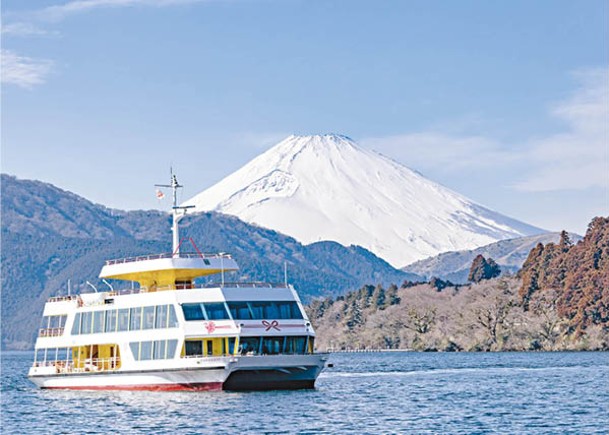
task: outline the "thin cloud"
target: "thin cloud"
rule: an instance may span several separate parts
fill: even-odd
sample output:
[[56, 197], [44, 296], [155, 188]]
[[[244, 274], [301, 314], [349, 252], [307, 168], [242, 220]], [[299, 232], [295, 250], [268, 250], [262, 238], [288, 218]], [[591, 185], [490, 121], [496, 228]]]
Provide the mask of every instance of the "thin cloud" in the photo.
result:
[[40, 28], [36, 26], [31, 23], [23, 22], [13, 22], [15, 23], [3, 24], [1, 30], [1, 34], [6, 36], [27, 37], [52, 36], [58, 35], [58, 32], [54, 31], [48, 31]]
[[535, 163], [535, 170], [514, 185], [517, 189], [529, 191], [547, 191], [568, 189], [609, 188], [609, 69], [594, 69], [576, 73], [581, 85], [571, 98], [553, 108], [552, 113], [564, 121], [567, 127], [565, 132], [531, 142], [526, 157]]
[[493, 167], [510, 168], [514, 174], [521, 174], [520, 179], [510, 184], [513, 189], [532, 192], [597, 188], [609, 189], [609, 69], [591, 69], [573, 74], [579, 83], [579, 87], [568, 100], [559, 103], [550, 109], [549, 114], [564, 121], [564, 131], [548, 137], [526, 141], [516, 147], [485, 136], [463, 136], [434, 131], [364, 139], [360, 142], [366, 146], [398, 159], [417, 169], [454, 173], [466, 170], [487, 169]]
[[514, 155], [503, 149], [500, 143], [484, 136], [455, 136], [438, 132], [423, 132], [417, 133], [374, 138], [366, 138], [361, 141], [362, 145], [388, 155], [398, 157], [402, 161], [415, 168], [424, 169], [436, 169], [441, 168], [447, 172], [461, 171], [465, 168], [491, 164], [504, 164], [514, 159]]
[[63, 4], [50, 6], [30, 13], [33, 18], [50, 21], [59, 21], [69, 16], [98, 9], [109, 8], [119, 8], [143, 6], [158, 7], [170, 6], [184, 4], [200, 3], [208, 0], [73, 0]]
[[1, 81], [4, 83], [18, 86], [26, 89], [30, 89], [45, 82], [46, 78], [53, 68], [53, 62], [47, 60], [35, 59], [25, 56], [21, 56], [10, 50], [1, 50]]

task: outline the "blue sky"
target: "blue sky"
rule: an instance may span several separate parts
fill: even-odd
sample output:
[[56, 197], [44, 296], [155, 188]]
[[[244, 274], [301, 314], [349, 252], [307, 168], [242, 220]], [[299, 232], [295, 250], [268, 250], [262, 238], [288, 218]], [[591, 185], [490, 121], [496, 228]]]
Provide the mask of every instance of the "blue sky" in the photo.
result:
[[2, 1], [2, 172], [50, 182], [103, 204], [123, 209], [158, 208], [152, 184], [166, 181], [170, 163], [185, 186], [184, 199], [208, 187], [289, 134], [342, 133], [491, 208], [552, 231], [564, 228], [582, 233], [593, 215], [609, 215], [609, 94], [608, 5], [607, 1], [321, 1], [265, 0], [257, 1], [127, 0]]

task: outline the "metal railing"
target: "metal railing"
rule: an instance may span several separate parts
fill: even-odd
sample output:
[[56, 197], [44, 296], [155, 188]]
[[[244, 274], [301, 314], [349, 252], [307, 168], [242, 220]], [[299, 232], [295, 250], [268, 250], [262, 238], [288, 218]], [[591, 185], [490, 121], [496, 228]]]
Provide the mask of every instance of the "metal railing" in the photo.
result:
[[[252, 282], [211, 282], [202, 284], [171, 284], [162, 286], [146, 287], [142, 287], [130, 289], [120, 289], [105, 293], [107, 297], [111, 297], [125, 295], [162, 291], [200, 289], [215, 288], [290, 288], [286, 283]], [[84, 306], [105, 305], [104, 299], [100, 299], [93, 302], [85, 302], [77, 295], [75, 296], [60, 296], [48, 298], [47, 302], [76, 301], [79, 306]]]
[[64, 327], [59, 327], [55, 328], [43, 328], [39, 330], [39, 332], [38, 336], [41, 337], [54, 337], [63, 335], [64, 331]]
[[127, 263], [141, 261], [170, 258], [193, 258], [214, 259], [219, 258], [232, 259], [232, 256], [229, 254], [213, 253], [184, 253], [180, 252], [176, 257], [173, 253], [163, 253], [132, 257], [128, 257], [124, 258], [107, 260], [105, 263], [106, 265], [110, 265]]
[[57, 373], [74, 373], [97, 372], [114, 371], [120, 368], [120, 357], [112, 357], [110, 358], [89, 358], [84, 360], [78, 364], [81, 367], [76, 367], [74, 360], [67, 361], [63, 360], [51, 361], [34, 362], [33, 367], [55, 367]]
[[59, 302], [66, 301], [77, 300], [78, 299], [78, 295], [67, 295], [63, 296], [57, 296], [51, 297], [46, 301], [49, 302]]

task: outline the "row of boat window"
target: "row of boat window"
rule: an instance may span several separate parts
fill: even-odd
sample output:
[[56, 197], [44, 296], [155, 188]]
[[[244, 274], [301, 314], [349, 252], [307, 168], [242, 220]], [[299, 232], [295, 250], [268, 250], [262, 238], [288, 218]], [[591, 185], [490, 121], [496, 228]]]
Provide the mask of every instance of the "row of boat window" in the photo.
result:
[[67, 318], [67, 315], [53, 315], [51, 316], [44, 316], [41, 324], [41, 328], [53, 329], [57, 328], [61, 328], [65, 327], [66, 322]]
[[59, 348], [40, 348], [36, 350], [34, 362], [55, 361], [66, 361], [68, 362], [72, 360], [72, 347], [61, 347]]
[[240, 337], [238, 352], [242, 355], [251, 355], [264, 354], [268, 355], [283, 354], [304, 354], [313, 352], [313, 344], [314, 337], [304, 336], [273, 336], [269, 337]]
[[76, 313], [75, 319], [72, 328], [72, 335], [111, 332], [136, 331], [146, 329], [160, 329], [178, 327], [178, 322], [175, 310], [173, 305], [158, 305], [154, 306], [150, 306], [94, 311], [88, 311]]
[[293, 301], [278, 302], [276, 301], [258, 301], [254, 302], [198, 303], [181, 304], [186, 321], [197, 320], [250, 320], [273, 319], [303, 319], [302, 313], [297, 303]]
[[138, 361], [149, 360], [171, 359], [174, 358], [177, 346], [177, 339], [170, 339], [168, 340], [142, 341], [129, 343], [134, 359]]
[[[314, 337], [304, 336], [273, 336], [271, 337], [240, 337], [237, 353], [243, 355], [265, 355], [288, 354], [300, 354], [313, 353], [314, 343]], [[128, 343], [136, 361], [170, 359], [175, 357], [178, 340], [174, 339], [166, 340], [142, 341]], [[235, 355], [235, 345], [237, 341], [235, 337], [195, 340], [189, 339], [184, 342], [184, 356], [223, 355]], [[73, 358], [73, 349], [69, 347], [62, 347], [58, 348], [41, 348], [36, 350], [34, 362], [57, 361], [71, 362]]]

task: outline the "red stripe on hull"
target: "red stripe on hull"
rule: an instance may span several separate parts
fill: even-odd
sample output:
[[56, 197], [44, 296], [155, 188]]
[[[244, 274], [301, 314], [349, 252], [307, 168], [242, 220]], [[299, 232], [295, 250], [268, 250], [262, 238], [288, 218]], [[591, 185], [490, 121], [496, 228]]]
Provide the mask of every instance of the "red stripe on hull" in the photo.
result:
[[222, 382], [215, 382], [213, 383], [202, 383], [180, 384], [150, 384], [128, 385], [89, 386], [69, 386], [59, 387], [55, 386], [49, 387], [41, 387], [47, 389], [78, 390], [112, 390], [135, 391], [215, 391], [222, 390]]

